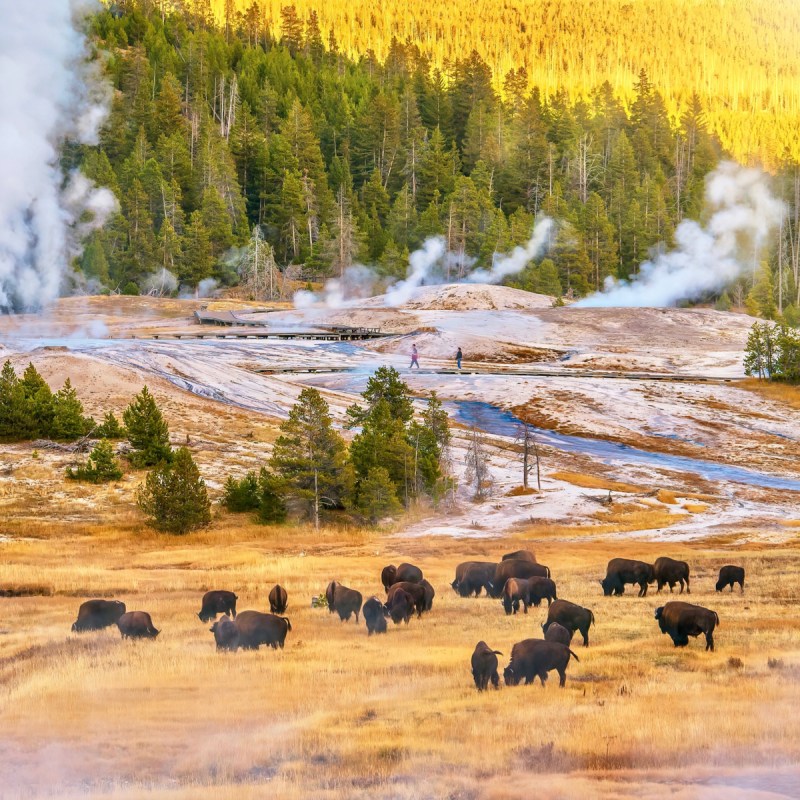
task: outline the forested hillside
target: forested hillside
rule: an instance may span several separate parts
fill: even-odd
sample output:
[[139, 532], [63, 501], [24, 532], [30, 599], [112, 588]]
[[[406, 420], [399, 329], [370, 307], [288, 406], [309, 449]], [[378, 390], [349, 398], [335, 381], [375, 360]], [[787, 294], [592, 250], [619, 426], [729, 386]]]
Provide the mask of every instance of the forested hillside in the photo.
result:
[[[230, 24], [216, 25], [206, 10], [160, 12], [152, 3], [128, 1], [98, 14], [92, 27], [96, 46], [108, 53], [106, 67], [116, 93], [100, 147], [68, 154], [98, 183], [112, 187], [121, 201], [121, 214], [89, 243], [81, 262], [85, 275], [113, 289], [144, 290], [151, 275], [163, 266], [191, 288], [210, 276], [228, 284], [249, 280], [251, 294], [277, 293], [284, 273], [305, 281], [337, 275], [354, 262], [371, 263], [385, 276], [405, 275], [408, 252], [433, 233], [445, 236], [449, 249], [489, 265], [493, 255], [529, 239], [535, 215], [544, 212], [561, 221], [548, 259], [522, 273], [516, 285], [544, 291], [582, 294], [601, 285], [606, 275], [629, 276], [659, 241], [669, 243], [676, 223], [701, 212], [704, 177], [724, 151], [710, 131], [703, 103], [694, 95], [679, 120], [671, 120], [661, 91], [643, 69], [629, 88], [634, 100], [626, 111], [609, 82], [595, 87], [588, 101], [571, 101], [567, 92], [543, 93], [522, 71], [508, 71], [498, 94], [496, 76], [477, 52], [465, 52], [443, 75], [415, 44], [391, 43], [384, 63], [369, 54], [353, 62], [341, 52], [335, 35], [323, 37], [316, 12], [302, 19], [294, 7], [283, 8], [278, 22], [259, 12], [254, 17], [230, 15]], [[786, 246], [775, 244], [772, 263], [781, 258], [781, 298], [768, 271], [763, 274], [762, 291], [788, 305], [798, 290], [797, 203], [782, 234]], [[798, 170], [791, 164], [784, 169], [786, 195], [793, 200]], [[263, 267], [258, 287], [253, 269], [256, 260]], [[741, 286], [736, 299], [742, 302], [750, 286]]]

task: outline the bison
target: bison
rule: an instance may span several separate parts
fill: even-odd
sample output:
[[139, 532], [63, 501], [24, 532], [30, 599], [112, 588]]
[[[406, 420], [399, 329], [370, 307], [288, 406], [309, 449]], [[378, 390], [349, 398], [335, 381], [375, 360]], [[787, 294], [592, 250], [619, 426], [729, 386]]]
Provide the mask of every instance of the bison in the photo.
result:
[[492, 650], [484, 641], [480, 641], [476, 646], [471, 658], [472, 673], [476, 687], [480, 691], [486, 690], [490, 681], [495, 688], [499, 688], [498, 662], [497, 655], [502, 655], [501, 651]]
[[745, 577], [745, 571], [743, 567], [731, 565], [727, 565], [720, 568], [719, 577], [716, 586], [716, 591], [721, 592], [726, 586], [730, 586], [731, 593], [735, 582], [740, 585], [740, 591], [743, 592]]
[[421, 616], [426, 609], [426, 599], [427, 591], [421, 584], [408, 582], [399, 582], [390, 587], [387, 599], [387, 607], [391, 609], [393, 593], [402, 590], [408, 594], [413, 598], [415, 608], [418, 616]]
[[523, 605], [524, 613], [528, 614], [529, 596], [528, 581], [524, 579], [514, 578], [509, 578], [504, 585], [502, 593], [502, 602], [506, 615], [515, 614], [519, 611], [520, 601]]
[[431, 611], [434, 597], [435, 597], [435, 591], [432, 585], [425, 579], [424, 579], [418, 584], [424, 588], [424, 611]]
[[462, 597], [468, 597], [472, 595], [478, 596], [483, 588], [489, 595], [497, 566], [496, 562], [484, 562], [471, 561], [460, 563], [456, 569], [455, 580], [451, 583], [452, 588]]
[[550, 577], [550, 571], [548, 567], [528, 560], [510, 559], [497, 564], [489, 592], [492, 597], [499, 598], [507, 580], [512, 577], [526, 579], [532, 577]]
[[219, 614], [236, 617], [236, 602], [238, 598], [236, 594], [230, 591], [220, 590], [214, 590], [205, 593], [202, 599], [200, 612], [198, 614], [199, 619], [203, 622], [209, 622]]
[[572, 632], [580, 631], [583, 637], [583, 645], [588, 647], [589, 641], [588, 634], [590, 626], [596, 621], [591, 610], [565, 600], [557, 600], [549, 607], [547, 621], [541, 628], [545, 634], [553, 623], [557, 622]]
[[653, 583], [655, 578], [653, 565], [637, 560], [618, 558], [613, 558], [608, 562], [606, 575], [604, 579], [600, 581], [605, 596], [620, 595], [624, 594], [626, 584], [635, 584], [639, 586], [638, 596], [643, 597], [647, 595], [648, 584]]
[[384, 607], [385, 611], [396, 625], [403, 621], [408, 624], [411, 615], [415, 608], [415, 602], [413, 596], [401, 588], [396, 588], [392, 587], [393, 589]]
[[74, 632], [81, 632], [93, 630], [99, 630], [110, 626], [117, 622], [126, 611], [126, 605], [120, 601], [112, 600], [95, 599], [86, 601], [80, 605], [77, 618], [70, 629]]
[[283, 649], [287, 633], [293, 629], [288, 618], [258, 611], [244, 611], [239, 614], [235, 621], [239, 635], [238, 642], [243, 649], [256, 650], [263, 644], [268, 645], [274, 649], [279, 647]]
[[533, 552], [529, 550], [519, 550], [503, 555], [501, 560], [525, 560], [533, 562], [537, 562]]
[[336, 581], [332, 581], [328, 586], [326, 592], [326, 597], [328, 601], [329, 613], [337, 612], [342, 622], [350, 619], [351, 615], [355, 614], [356, 623], [358, 623], [360, 610], [362, 605], [362, 593], [344, 586]]
[[227, 616], [222, 616], [219, 620], [215, 621], [209, 630], [214, 634], [217, 651], [231, 651], [235, 652], [239, 646], [239, 632], [236, 622]]
[[572, 640], [573, 634], [570, 630], [566, 628], [557, 622], [552, 622], [543, 636], [546, 641], [557, 642], [569, 646]]
[[387, 612], [382, 602], [373, 596], [364, 603], [362, 610], [363, 617], [365, 621], [368, 632], [370, 636], [374, 633], [386, 633], [387, 629], [386, 616]]
[[512, 649], [510, 662], [504, 671], [504, 680], [507, 685], [512, 686], [518, 685], [524, 678], [525, 684], [532, 683], [538, 675], [543, 687], [547, 679], [549, 671], [557, 670], [559, 674], [559, 686], [564, 688], [566, 680], [566, 668], [571, 657], [578, 661], [577, 655], [567, 646], [557, 642], [535, 639], [527, 639], [515, 644]]
[[270, 605], [270, 611], [274, 614], [282, 614], [285, 612], [288, 605], [288, 595], [285, 589], [278, 584], [273, 587], [270, 591], [268, 597]]
[[130, 638], [156, 638], [160, 632], [154, 626], [149, 613], [141, 611], [131, 611], [121, 615], [117, 621], [117, 625], [123, 639]]
[[390, 565], [384, 567], [381, 574], [381, 580], [387, 593], [390, 587], [396, 583], [401, 582], [406, 582], [419, 583], [423, 578], [423, 572], [417, 567], [408, 563], [402, 563], [397, 567]]
[[685, 562], [676, 560], [666, 557], [659, 557], [654, 564], [654, 574], [657, 585], [657, 591], [660, 592], [665, 584], [668, 584], [671, 592], [676, 584], [680, 583], [680, 593], [683, 593], [685, 584], [686, 592], [690, 594], [689, 581], [689, 565]]
[[695, 637], [702, 633], [706, 636], [706, 650], [714, 651], [713, 631], [720, 622], [716, 612], [703, 607], [679, 601], [671, 601], [664, 606], [657, 608], [655, 612], [655, 618], [658, 622], [661, 632], [670, 635], [676, 647], [682, 647], [687, 645], [689, 635]]
[[539, 608], [542, 599], [547, 599], [549, 607], [553, 601], [557, 600], [557, 591], [555, 582], [551, 578], [537, 577], [532, 577], [527, 580], [528, 592], [528, 604]]

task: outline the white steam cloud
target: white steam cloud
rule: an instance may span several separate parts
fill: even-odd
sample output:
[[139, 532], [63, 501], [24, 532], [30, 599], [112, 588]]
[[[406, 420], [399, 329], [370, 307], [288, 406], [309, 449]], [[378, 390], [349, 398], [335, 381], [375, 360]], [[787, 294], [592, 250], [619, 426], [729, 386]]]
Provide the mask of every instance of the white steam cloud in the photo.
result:
[[[397, 307], [411, 300], [419, 288], [426, 285], [437, 285], [451, 282], [448, 277], [454, 268], [461, 272], [475, 263], [473, 258], [447, 251], [444, 237], [429, 237], [419, 249], [409, 255], [409, 266], [406, 278], [391, 284], [382, 297], [383, 305], [390, 307]], [[374, 288], [379, 281], [374, 271], [362, 265], [357, 265], [346, 270], [342, 278], [328, 280], [321, 294], [302, 290], [294, 294], [294, 306], [299, 309], [305, 309], [318, 304], [331, 308], [342, 308], [355, 305], [361, 300], [374, 296]], [[478, 269], [470, 272], [458, 282], [463, 283], [498, 283], [505, 278], [521, 271], [527, 264], [545, 251], [553, 225], [553, 220], [543, 216], [537, 221], [530, 239], [525, 245], [516, 247], [511, 253], [496, 256], [491, 269]]]
[[80, 239], [103, 222], [118, 206], [112, 192], [95, 187], [78, 172], [65, 177], [59, 165], [60, 148], [67, 139], [96, 145], [98, 130], [108, 111], [109, 88], [101, 78], [97, 63], [88, 62], [85, 37], [81, 31], [85, 17], [100, 6], [88, 0], [38, 0], [28, 3], [3, 0], [0, 30], [0, 85], [2, 89], [2, 113], [0, 117], [0, 174], [3, 180], [0, 195], [0, 311], [36, 309], [57, 299], [68, 262], [80, 252]]
[[732, 162], [722, 162], [706, 179], [705, 198], [708, 222], [704, 225], [692, 220], [682, 220], [675, 232], [676, 248], [642, 264], [638, 275], [628, 281], [607, 280], [605, 289], [575, 304], [584, 307], [661, 307], [672, 306], [682, 301], [699, 299], [712, 292], [719, 292], [753, 268], [761, 248], [770, 232], [778, 225], [784, 212], [783, 203], [771, 194], [766, 176], [761, 170], [745, 168]]

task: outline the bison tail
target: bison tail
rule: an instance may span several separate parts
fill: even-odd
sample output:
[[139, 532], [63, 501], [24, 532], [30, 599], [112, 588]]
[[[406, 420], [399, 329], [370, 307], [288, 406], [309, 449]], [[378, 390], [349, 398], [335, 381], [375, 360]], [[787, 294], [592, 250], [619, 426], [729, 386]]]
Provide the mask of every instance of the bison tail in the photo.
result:
[[593, 613], [591, 610], [589, 611], [590, 615], [592, 624], [595, 624], [595, 618]]
[[78, 632], [77, 623], [77, 621], [72, 624], [71, 629], [72, 632]]
[[292, 627], [290, 621], [287, 617], [282, 617], [280, 618], [287, 622], [287, 627], [288, 631], [292, 631]]
[[718, 615], [717, 612], [713, 611], [716, 622], [716, 626], [720, 626], [720, 620]]
[[545, 566], [546, 574], [547, 579], [551, 578], [551, 572], [549, 567]]
[[502, 655], [504, 654], [500, 651], [497, 651], [493, 650], [491, 652], [497, 655]]
[[577, 661], [579, 661], [579, 659], [576, 653], [575, 653], [570, 649], [568, 647], [568, 650], [571, 656]]

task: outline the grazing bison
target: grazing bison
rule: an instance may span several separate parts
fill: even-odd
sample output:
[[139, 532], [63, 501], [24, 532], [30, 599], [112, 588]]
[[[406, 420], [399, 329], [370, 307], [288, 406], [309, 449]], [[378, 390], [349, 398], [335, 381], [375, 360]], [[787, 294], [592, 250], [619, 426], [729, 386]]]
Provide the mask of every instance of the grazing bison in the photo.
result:
[[328, 601], [329, 613], [336, 612], [339, 616], [341, 621], [349, 620], [351, 615], [355, 614], [356, 623], [358, 623], [360, 610], [362, 605], [362, 593], [344, 586], [336, 581], [332, 581], [328, 586], [326, 592], [326, 597]]
[[676, 647], [687, 646], [689, 636], [695, 637], [702, 633], [706, 635], [706, 650], [714, 651], [713, 631], [720, 622], [716, 612], [702, 607], [679, 601], [671, 601], [664, 606], [656, 609], [655, 618], [659, 623], [660, 631], [670, 635]]
[[271, 614], [282, 614], [285, 612], [288, 605], [288, 595], [285, 589], [278, 584], [271, 589], [268, 596]]
[[489, 594], [496, 598], [500, 597], [506, 581], [510, 578], [518, 578], [527, 579], [531, 577], [550, 577], [550, 571], [548, 567], [531, 561], [516, 559], [511, 559], [497, 563]]
[[236, 617], [236, 602], [238, 598], [236, 594], [230, 591], [220, 590], [214, 590], [205, 593], [202, 599], [201, 609], [198, 615], [199, 619], [203, 622], [209, 622], [219, 614]]
[[415, 607], [415, 602], [413, 596], [401, 588], [393, 588], [384, 607], [386, 613], [388, 613], [393, 622], [398, 625], [403, 620], [407, 625]]
[[120, 601], [112, 600], [95, 599], [86, 601], [80, 605], [77, 618], [70, 629], [74, 632], [80, 632], [103, 629], [116, 623], [126, 611], [126, 605]]
[[519, 550], [503, 555], [501, 560], [525, 560], [533, 562], [537, 562], [533, 552], [529, 550]]
[[214, 634], [217, 651], [231, 651], [235, 652], [239, 646], [239, 633], [237, 625], [235, 621], [226, 616], [222, 616], [219, 620], [215, 621], [209, 630]]
[[374, 633], [386, 633], [387, 629], [386, 616], [387, 612], [382, 602], [373, 596], [364, 603], [362, 610], [363, 617], [365, 621], [368, 632], [370, 636]]
[[716, 591], [719, 592], [729, 585], [732, 593], [734, 584], [737, 583], [740, 585], [740, 591], [743, 592], [745, 577], [745, 571], [743, 567], [731, 565], [726, 565], [721, 568], [716, 586]]
[[492, 650], [484, 641], [480, 641], [476, 646], [471, 658], [472, 673], [476, 687], [480, 691], [486, 690], [490, 680], [495, 689], [499, 688], [498, 662], [497, 655], [503, 655], [500, 651]]
[[390, 587], [387, 599], [387, 605], [390, 609], [393, 593], [403, 590], [413, 598], [415, 608], [418, 616], [421, 616], [426, 609], [426, 588], [420, 584], [408, 582], [399, 582]]
[[557, 600], [557, 591], [555, 582], [551, 578], [537, 577], [532, 577], [527, 580], [528, 592], [528, 604], [538, 607], [543, 599], [547, 599], [549, 607], [553, 601]]
[[566, 646], [570, 645], [572, 640], [573, 634], [570, 630], [566, 628], [557, 622], [553, 622], [548, 628], [544, 635], [544, 639], [547, 641], [557, 642]]
[[418, 583], [422, 581], [423, 577], [422, 571], [417, 567], [408, 563], [402, 563], [397, 567], [390, 565], [384, 567], [381, 574], [381, 580], [387, 593], [392, 585], [399, 582], [405, 582]]
[[268, 645], [275, 649], [279, 647], [283, 649], [287, 632], [293, 630], [288, 618], [255, 611], [244, 611], [239, 614], [235, 621], [238, 632], [238, 644], [244, 649], [257, 649], [263, 644]]
[[470, 561], [459, 564], [456, 570], [455, 580], [451, 584], [452, 588], [462, 597], [467, 597], [473, 595], [478, 596], [483, 588], [489, 594], [497, 565], [496, 562], [485, 562]]
[[566, 668], [571, 657], [578, 661], [577, 655], [567, 646], [557, 642], [535, 639], [526, 639], [514, 645], [512, 649], [510, 662], [504, 671], [504, 680], [507, 685], [512, 686], [518, 685], [523, 678], [526, 684], [532, 683], [538, 675], [543, 687], [547, 679], [549, 670], [557, 670], [560, 678], [559, 686], [564, 688], [566, 680]]
[[666, 557], [659, 557], [654, 564], [654, 573], [657, 584], [657, 591], [660, 592], [665, 584], [668, 584], [671, 592], [676, 584], [680, 583], [680, 593], [683, 593], [685, 584], [686, 592], [690, 594], [689, 581], [689, 565], [685, 562], [676, 560]]
[[600, 581], [605, 596], [620, 595], [624, 594], [626, 584], [635, 584], [639, 586], [638, 596], [643, 597], [647, 595], [648, 584], [654, 582], [655, 578], [653, 565], [638, 560], [615, 558], [608, 562], [606, 575], [604, 579]]
[[504, 585], [502, 593], [502, 602], [506, 615], [515, 614], [519, 611], [520, 601], [523, 605], [524, 611], [527, 615], [529, 602], [528, 597], [528, 580], [516, 578], [509, 578]]
[[557, 600], [549, 607], [547, 621], [542, 627], [545, 634], [553, 623], [557, 622], [572, 632], [580, 631], [583, 637], [583, 645], [588, 647], [589, 641], [588, 636], [589, 628], [595, 621], [592, 611], [566, 600]]
[[128, 638], [156, 638], [160, 632], [154, 627], [149, 613], [141, 611], [131, 611], [121, 615], [117, 621], [117, 625], [123, 639]]
[[426, 579], [422, 579], [419, 584], [424, 590], [424, 611], [431, 611], [434, 597], [435, 597], [435, 591], [433, 587]]

